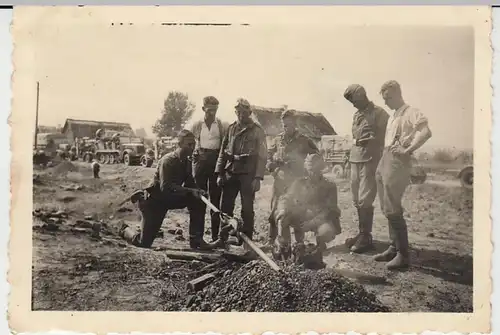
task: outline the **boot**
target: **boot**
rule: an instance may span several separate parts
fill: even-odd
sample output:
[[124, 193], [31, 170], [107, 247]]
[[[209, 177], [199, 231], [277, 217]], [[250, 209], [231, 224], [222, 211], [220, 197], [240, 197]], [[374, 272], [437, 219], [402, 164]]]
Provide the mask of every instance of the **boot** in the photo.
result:
[[395, 235], [396, 255], [391, 261], [386, 264], [386, 268], [389, 270], [395, 270], [404, 269], [409, 267], [409, 247], [407, 227], [406, 223], [403, 217], [399, 215], [399, 217], [390, 219]]
[[[351, 249], [360, 237], [360, 233], [359, 233], [353, 237], [350, 237], [345, 240], [345, 246], [349, 249]], [[361, 226], [361, 221], [362, 216], [361, 209], [357, 207], [357, 209], [359, 224], [357, 225]]]
[[190, 238], [189, 244], [191, 249], [208, 250], [212, 250], [220, 246], [220, 240], [217, 240], [213, 242], [209, 243], [207, 243], [203, 238], [199, 238], [198, 237], [194, 238]]
[[383, 252], [375, 255], [374, 254], [373, 260], [379, 262], [388, 262], [392, 260], [396, 255], [396, 250], [395, 246], [391, 245]]
[[363, 253], [373, 249], [373, 244], [371, 232], [372, 232], [373, 218], [373, 207], [368, 208], [359, 208], [359, 227], [360, 233], [358, 238], [350, 250], [355, 253]]
[[214, 242], [218, 240], [219, 236], [220, 220], [219, 220], [212, 215], [211, 222], [211, 228], [212, 242]]

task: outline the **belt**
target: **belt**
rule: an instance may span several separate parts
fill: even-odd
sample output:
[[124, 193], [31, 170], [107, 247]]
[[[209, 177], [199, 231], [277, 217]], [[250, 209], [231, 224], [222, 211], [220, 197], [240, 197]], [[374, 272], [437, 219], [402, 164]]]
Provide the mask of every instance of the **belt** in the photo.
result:
[[199, 148], [198, 150], [201, 152], [217, 152], [217, 153], [221, 150], [217, 149], [211, 149]]

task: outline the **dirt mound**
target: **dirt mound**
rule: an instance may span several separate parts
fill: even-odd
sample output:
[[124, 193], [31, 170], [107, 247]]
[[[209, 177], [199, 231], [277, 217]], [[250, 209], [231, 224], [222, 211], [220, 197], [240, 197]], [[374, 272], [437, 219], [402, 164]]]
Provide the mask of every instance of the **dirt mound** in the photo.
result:
[[367, 292], [363, 287], [327, 270], [306, 270], [293, 266], [286, 267], [280, 275], [261, 262], [250, 262], [237, 269], [227, 269], [210, 285], [188, 299], [187, 309], [191, 311], [225, 311], [258, 312], [385, 312], [390, 310], [379, 302], [374, 295]]
[[60, 163], [55, 166], [51, 168], [50, 173], [54, 175], [61, 175], [66, 174], [69, 172], [77, 172], [79, 168], [75, 166], [75, 165], [68, 161], [61, 161]]

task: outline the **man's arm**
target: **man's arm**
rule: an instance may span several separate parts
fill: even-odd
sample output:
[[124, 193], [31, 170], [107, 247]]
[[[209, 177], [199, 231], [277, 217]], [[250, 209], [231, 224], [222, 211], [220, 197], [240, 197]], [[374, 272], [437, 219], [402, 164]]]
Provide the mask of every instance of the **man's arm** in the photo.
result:
[[173, 182], [175, 173], [179, 173], [179, 169], [177, 163], [173, 157], [170, 157], [161, 161], [161, 165], [159, 169], [159, 180], [161, 193], [164, 195], [171, 194], [186, 194], [190, 192], [190, 189], [181, 185], [177, 184]]
[[373, 127], [368, 120], [364, 114], [360, 113], [356, 113], [354, 116], [354, 121], [356, 128], [356, 134], [352, 134], [354, 135], [355, 144], [358, 145], [366, 144], [369, 141], [373, 140], [375, 137], [375, 135]]
[[256, 142], [257, 140], [256, 146], [258, 149], [258, 155], [256, 165], [256, 171], [255, 178], [262, 180], [264, 179], [264, 175], [265, 173], [268, 155], [266, 136], [262, 128], [257, 125], [256, 133], [257, 131]]
[[230, 130], [229, 126], [226, 130], [222, 141], [220, 150], [215, 169], [215, 173], [219, 174], [220, 175], [224, 172], [226, 163], [226, 156], [225, 151], [227, 147], [229, 139], [229, 134]]
[[412, 141], [406, 148], [404, 152], [411, 155], [430, 139], [432, 137], [432, 133], [430, 129], [428, 124], [428, 120], [424, 114], [420, 110], [411, 108], [410, 112], [409, 119], [414, 127], [415, 136]]

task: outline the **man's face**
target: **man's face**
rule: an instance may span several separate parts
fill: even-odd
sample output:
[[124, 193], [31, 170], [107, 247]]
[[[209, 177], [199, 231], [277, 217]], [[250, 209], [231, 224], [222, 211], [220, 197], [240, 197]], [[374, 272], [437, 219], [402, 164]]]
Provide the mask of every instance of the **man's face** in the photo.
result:
[[211, 119], [215, 118], [218, 108], [218, 106], [204, 106], [203, 109], [205, 113], [206, 117]]
[[195, 145], [195, 141], [194, 137], [186, 137], [180, 142], [180, 146], [182, 154], [186, 156], [190, 156], [193, 153]]
[[322, 174], [323, 166], [322, 162], [319, 160], [307, 160], [304, 165], [305, 168], [308, 175], [311, 176], [317, 176]]
[[382, 93], [382, 98], [383, 98], [385, 103], [390, 109], [395, 110], [398, 108], [397, 103], [397, 97], [395, 93], [393, 91], [389, 90], [384, 90]]
[[361, 93], [358, 91], [359, 92], [355, 92], [351, 98], [351, 102], [353, 106], [357, 109], [361, 109], [365, 107], [367, 105], [368, 101], [368, 99], [365, 94]]
[[247, 109], [240, 108], [236, 108], [235, 111], [239, 123], [246, 123], [249, 121], [251, 113], [251, 111]]
[[284, 130], [287, 135], [292, 135], [296, 128], [296, 125], [293, 119], [289, 118], [284, 118], [283, 120], [282, 118], [282, 123]]

